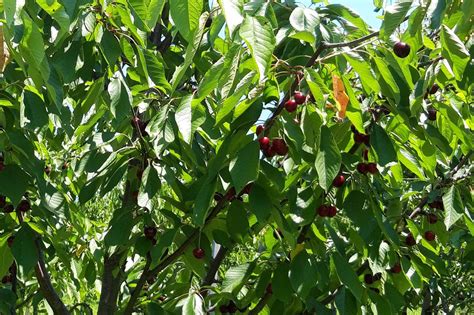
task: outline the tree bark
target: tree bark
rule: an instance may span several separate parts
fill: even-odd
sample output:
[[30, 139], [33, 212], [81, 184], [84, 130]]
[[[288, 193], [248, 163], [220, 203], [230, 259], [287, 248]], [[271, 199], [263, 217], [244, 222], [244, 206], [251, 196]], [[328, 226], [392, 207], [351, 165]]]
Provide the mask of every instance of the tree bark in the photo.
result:
[[[111, 315], [116, 314], [117, 304], [118, 295], [120, 290], [120, 287], [123, 281], [125, 265], [120, 266], [123, 257], [126, 251], [118, 251], [113, 254], [104, 258], [104, 270], [102, 278], [102, 286], [100, 299], [98, 311], [98, 314], [105, 315]], [[116, 276], [114, 276], [114, 272], [118, 272]], [[121, 268], [118, 270], [116, 269]]]
[[35, 268], [36, 277], [39, 284], [40, 290], [42, 294], [55, 314], [64, 315], [69, 315], [70, 313], [52, 285], [51, 280], [44, 261], [43, 253], [40, 246], [41, 246], [39, 239], [36, 242], [39, 260]]

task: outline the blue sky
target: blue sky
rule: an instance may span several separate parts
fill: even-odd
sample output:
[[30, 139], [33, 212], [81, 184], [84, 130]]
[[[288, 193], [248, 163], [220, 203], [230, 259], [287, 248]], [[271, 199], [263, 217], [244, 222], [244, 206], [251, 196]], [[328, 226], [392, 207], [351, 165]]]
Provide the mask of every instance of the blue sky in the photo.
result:
[[[376, 18], [382, 12], [374, 12], [373, 0], [329, 0], [329, 3], [334, 4], [341, 4], [352, 9], [354, 11], [358, 13], [368, 24], [377, 29], [380, 28], [381, 20]], [[311, 4], [311, 0], [300, 0], [303, 5], [308, 6]]]

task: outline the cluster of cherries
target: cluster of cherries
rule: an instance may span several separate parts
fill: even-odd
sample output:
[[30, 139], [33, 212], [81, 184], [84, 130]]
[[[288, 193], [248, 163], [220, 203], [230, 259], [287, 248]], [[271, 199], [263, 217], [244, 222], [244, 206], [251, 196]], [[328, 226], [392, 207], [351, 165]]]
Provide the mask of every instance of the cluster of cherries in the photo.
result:
[[[2, 209], [4, 213], [11, 213], [15, 211], [15, 206], [14, 208], [13, 204], [7, 202], [6, 196], [0, 195], [0, 209]], [[16, 208], [19, 212], [24, 213], [28, 212], [31, 208], [31, 206], [30, 202], [26, 199], [22, 199]]]
[[[362, 174], [366, 174], [368, 173], [373, 174], [377, 174], [378, 173], [377, 164], [372, 162], [368, 163], [362, 162], [364, 163], [359, 163], [357, 166], [357, 171]], [[365, 144], [367, 147], [370, 146], [370, 135], [366, 134], [362, 134], [358, 132], [356, 128], [353, 126], [351, 126], [351, 131], [353, 132], [353, 136], [355, 143], [360, 144]], [[368, 149], [364, 149], [363, 154], [363, 156], [364, 160], [368, 160]]]
[[[264, 135], [265, 126], [259, 125], [256, 130], [256, 134], [260, 137], [259, 140], [260, 147], [263, 153], [266, 157], [270, 158], [276, 155], [285, 156], [288, 152], [288, 147], [284, 139], [280, 138], [276, 138], [272, 139]], [[290, 113], [296, 111], [297, 107], [305, 103], [308, 97], [303, 93], [299, 91], [295, 91], [292, 98], [291, 98], [284, 103], [285, 109]]]
[[[444, 208], [443, 202], [440, 200], [436, 200], [427, 204], [429, 207], [435, 209], [443, 210]], [[426, 213], [426, 218], [429, 224], [436, 224], [438, 221], [438, 217], [436, 214], [432, 213]], [[436, 239], [436, 235], [434, 231], [428, 230], [424, 232], [424, 236], [425, 240], [429, 241], [433, 241]], [[412, 246], [416, 245], [416, 241], [414, 237], [410, 232], [406, 237], [405, 242], [408, 246]]]
[[301, 92], [299, 91], [295, 91], [293, 95], [293, 98], [291, 98], [285, 102], [284, 106], [286, 110], [290, 113], [295, 112], [299, 104], [300, 105], [301, 105], [305, 103], [307, 99], [307, 96]]

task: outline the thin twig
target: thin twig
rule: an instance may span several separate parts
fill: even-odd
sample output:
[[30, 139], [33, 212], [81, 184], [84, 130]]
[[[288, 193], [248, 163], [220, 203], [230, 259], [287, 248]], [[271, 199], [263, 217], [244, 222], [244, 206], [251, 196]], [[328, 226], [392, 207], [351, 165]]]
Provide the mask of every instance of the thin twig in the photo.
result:
[[[172, 253], [165, 258], [153, 269], [146, 273], [146, 277], [154, 277], [180, 257], [186, 250], [198, 237], [201, 230], [200, 228], [196, 228], [192, 234]], [[141, 291], [143, 287], [144, 283], [139, 282], [135, 288], [135, 289], [127, 304], [123, 313], [124, 315], [128, 315], [132, 313], [135, 305], [139, 297]], [[204, 225], [205, 227], [227, 204], [226, 198], [222, 198], [213, 209], [208, 216]], [[142, 278], [144, 275], [142, 272]]]

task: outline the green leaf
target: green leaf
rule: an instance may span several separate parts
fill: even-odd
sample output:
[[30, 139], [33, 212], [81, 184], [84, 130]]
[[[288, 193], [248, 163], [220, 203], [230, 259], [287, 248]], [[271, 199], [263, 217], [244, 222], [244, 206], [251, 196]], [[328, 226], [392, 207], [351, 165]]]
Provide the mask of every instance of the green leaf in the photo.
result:
[[353, 311], [358, 308], [357, 302], [355, 298], [351, 293], [351, 292], [344, 287], [342, 288], [337, 293], [337, 294], [335, 298], [335, 302], [339, 314], [353, 314]]
[[381, 89], [383, 94], [389, 96], [394, 99], [397, 104], [400, 102], [400, 90], [386, 63], [380, 58], [374, 58], [375, 64], [378, 71], [378, 75], [379, 83], [381, 83]]
[[370, 143], [374, 150], [371, 152], [374, 152], [376, 157], [377, 162], [382, 166], [384, 166], [391, 162], [397, 162], [397, 155], [390, 137], [388, 135], [383, 128], [376, 124], [374, 124], [372, 130], [370, 137]]
[[361, 109], [360, 104], [352, 88], [348, 79], [342, 76], [342, 80], [343, 80], [346, 91], [349, 98], [349, 103], [346, 109], [346, 115], [359, 132], [363, 133], [365, 132], [363, 124], [363, 118]]
[[256, 74], [256, 72], [252, 71], [244, 76], [240, 81], [232, 94], [228, 98], [223, 99], [222, 104], [219, 109], [216, 116], [216, 125], [220, 124], [224, 119], [228, 117], [239, 101], [242, 101], [242, 97], [247, 93], [249, 88], [251, 85]]
[[322, 188], [328, 191], [331, 186], [334, 179], [339, 172], [342, 159], [341, 160], [341, 155], [338, 147], [329, 128], [326, 126], [322, 126], [321, 131], [319, 151], [316, 157], [316, 168], [319, 178], [319, 183]]
[[215, 63], [212, 66], [206, 73], [199, 86], [198, 93], [198, 99], [201, 101], [213, 91], [219, 84], [222, 76], [224, 72], [231, 68], [232, 64], [234, 64], [239, 53], [240, 53], [241, 47], [240, 45], [234, 45], [229, 48], [229, 51]]
[[412, 4], [410, 0], [406, 2], [400, 2], [386, 8], [384, 17], [380, 31], [380, 39], [387, 40], [401, 23], [402, 23]]
[[148, 30], [153, 28], [156, 24], [161, 14], [165, 4], [166, 0], [128, 0], [135, 12], [140, 18], [145, 25], [147, 26]]
[[229, 165], [229, 169], [232, 179], [232, 181], [237, 192], [240, 192], [248, 183], [252, 182], [257, 179], [259, 168], [260, 161], [259, 156], [260, 149], [258, 143], [255, 141], [251, 141], [243, 148], [238, 152], [235, 158], [231, 161]]
[[289, 277], [289, 265], [284, 262], [280, 262], [275, 270], [272, 281], [272, 287], [274, 296], [278, 299], [285, 302], [289, 302], [292, 298], [293, 293], [292, 286]]
[[316, 28], [319, 24], [319, 17], [316, 11], [310, 8], [296, 7], [292, 12], [289, 19], [290, 23], [295, 30], [302, 32], [308, 32], [314, 34]]
[[10, 198], [13, 204], [18, 204], [22, 198], [27, 189], [30, 176], [23, 171], [19, 166], [12, 164], [14, 165], [6, 165], [4, 169], [0, 173], [0, 194], [6, 196]]
[[131, 110], [131, 98], [128, 90], [124, 83], [118, 78], [112, 78], [109, 84], [107, 89], [111, 99], [110, 106], [110, 110], [113, 115], [119, 120], [121, 120], [128, 116]]
[[398, 158], [401, 163], [408, 169], [415, 174], [421, 179], [425, 179], [425, 174], [424, 176], [423, 170], [418, 161], [410, 152], [403, 148], [399, 148], [397, 155]]
[[217, 0], [224, 14], [226, 23], [229, 30], [231, 36], [232, 36], [236, 28], [242, 23], [244, 19], [242, 13], [242, 2], [239, 0]]
[[104, 239], [106, 246], [122, 245], [122, 246], [128, 242], [134, 223], [133, 216], [132, 212], [127, 209], [120, 209], [115, 212], [113, 217], [109, 224], [110, 228], [106, 235]]
[[113, 66], [116, 63], [122, 52], [121, 49], [119, 42], [115, 36], [110, 32], [109, 31], [105, 31], [102, 36], [101, 42], [100, 45], [101, 50], [109, 66]]
[[186, 299], [184, 303], [183, 309], [181, 314], [184, 315], [202, 315], [206, 314], [203, 307], [203, 301], [200, 294], [195, 294], [194, 290], [190, 290], [190, 294], [189, 295]]
[[173, 20], [175, 26], [183, 37], [189, 42], [191, 42], [193, 34], [197, 27], [198, 27], [200, 14], [203, 8], [203, 0], [181, 0], [177, 1], [170, 1], [170, 13]]
[[[182, 80], [184, 75], [192, 63], [195, 54], [201, 43], [206, 22], [208, 18], [209, 14], [205, 11], [199, 19], [198, 27], [193, 34], [193, 41], [188, 43], [185, 54], [184, 61], [176, 69], [171, 80], [172, 87], [170, 92], [174, 92]], [[177, 3], [182, 1], [173, 1], [173, 3]], [[189, 2], [187, 0], [181, 3]], [[191, 2], [194, 0], [190, 0]]]
[[455, 186], [451, 186], [449, 190], [443, 195], [443, 203], [445, 210], [445, 216], [444, 223], [447, 230], [461, 218], [464, 212], [463, 203], [458, 190]]
[[229, 292], [227, 293], [237, 292], [237, 289], [241, 288], [245, 282], [245, 281], [252, 273], [255, 267], [255, 263], [247, 263], [233, 267], [229, 268], [226, 272], [222, 284], [222, 292]]
[[142, 50], [146, 61], [146, 66], [148, 71], [149, 77], [153, 82], [153, 84], [165, 92], [169, 92], [171, 90], [171, 86], [165, 76], [165, 71], [163, 63], [152, 51], [148, 50]]
[[37, 236], [27, 223], [23, 223], [19, 231], [15, 234], [15, 238], [11, 250], [14, 257], [16, 261], [20, 266], [24, 268], [24, 272], [27, 273], [37, 264], [38, 260], [38, 250], [35, 241]]
[[36, 127], [40, 128], [48, 124], [49, 120], [45, 105], [41, 97], [35, 92], [24, 89], [23, 100], [25, 108], [25, 116], [31, 121], [28, 125], [31, 129]]
[[256, 216], [259, 222], [263, 223], [267, 221], [272, 211], [273, 206], [272, 204], [272, 200], [265, 189], [256, 183], [255, 182], [252, 186], [249, 196], [249, 200], [252, 211]]
[[12, 264], [14, 260], [11, 252], [9, 246], [8, 248], [7, 240], [9, 236], [10, 235], [5, 235], [4, 237], [0, 238], [0, 279], [8, 273], [9, 269]]
[[369, 32], [368, 27], [368, 26], [360, 16], [355, 12], [351, 9], [343, 5], [339, 4], [328, 4], [330, 5], [326, 5], [326, 8], [335, 13], [336, 15], [341, 17], [351, 23], [366, 34]]
[[242, 202], [235, 201], [231, 203], [231, 204], [228, 210], [227, 215], [226, 222], [227, 226], [227, 230], [231, 237], [236, 241], [242, 243], [249, 232], [249, 227], [248, 216], [244, 206]]
[[289, 271], [289, 276], [290, 282], [294, 290], [298, 296], [305, 300], [309, 293], [312, 288], [315, 287], [318, 279], [317, 276], [316, 266], [312, 258], [306, 251], [302, 251], [294, 257], [291, 263]]
[[471, 58], [469, 52], [466, 48], [463, 43], [455, 33], [451, 29], [444, 25], [443, 24], [441, 31], [442, 56], [447, 59], [454, 72], [455, 76], [458, 81], [461, 80], [465, 69]]
[[[359, 55], [355, 53], [349, 51], [342, 55], [354, 69], [355, 72], [360, 76], [361, 82], [363, 86], [365, 91], [368, 92], [372, 91], [376, 93], [380, 92], [380, 86], [370, 66], [370, 64]], [[342, 78], [346, 79], [345, 77]]]
[[255, 62], [256, 62], [261, 81], [265, 79], [267, 70], [272, 60], [272, 54], [275, 47], [276, 41], [270, 22], [263, 17], [259, 16], [258, 17], [246, 16], [246, 17], [240, 28], [240, 35], [248, 46]]
[[344, 200], [343, 208], [344, 208], [346, 214], [357, 226], [362, 228], [367, 222], [366, 218], [367, 214], [363, 209], [367, 199], [366, 195], [360, 191], [356, 190], [352, 190], [346, 197]]
[[152, 200], [158, 192], [161, 187], [161, 182], [157, 171], [153, 165], [149, 165], [143, 172], [141, 186], [139, 191], [138, 200], [138, 205], [145, 208], [152, 209], [153, 205], [152, 204]]
[[193, 215], [192, 219], [195, 224], [200, 226], [204, 225], [211, 201], [214, 195], [217, 183], [217, 177], [208, 178], [199, 191], [196, 198], [194, 205], [193, 211]]
[[338, 276], [340, 280], [353, 294], [356, 299], [361, 302], [362, 297], [364, 290], [359, 280], [357, 275], [350, 264], [338, 253], [333, 253], [332, 257], [336, 270]]

